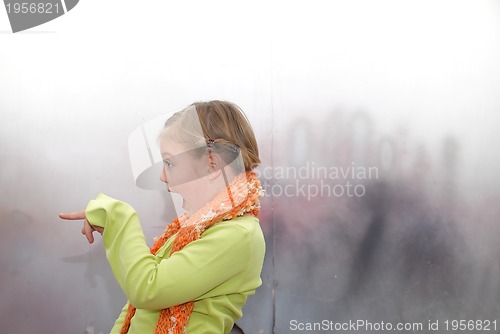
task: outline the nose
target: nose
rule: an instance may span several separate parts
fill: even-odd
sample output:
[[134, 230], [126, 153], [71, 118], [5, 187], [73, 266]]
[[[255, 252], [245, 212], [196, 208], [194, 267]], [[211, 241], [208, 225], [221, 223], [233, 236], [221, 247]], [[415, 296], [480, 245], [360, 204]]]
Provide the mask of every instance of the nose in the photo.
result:
[[163, 167], [161, 177], [160, 175], [160, 180], [163, 182], [168, 183], [168, 181], [166, 173], [165, 167]]

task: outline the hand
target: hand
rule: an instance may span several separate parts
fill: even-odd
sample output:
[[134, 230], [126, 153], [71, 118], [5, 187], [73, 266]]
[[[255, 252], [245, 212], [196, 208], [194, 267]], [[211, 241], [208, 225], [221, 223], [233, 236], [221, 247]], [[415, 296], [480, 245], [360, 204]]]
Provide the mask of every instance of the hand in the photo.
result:
[[92, 244], [94, 241], [93, 232], [96, 231], [102, 235], [104, 229], [100, 227], [91, 225], [86, 218], [85, 214], [85, 210], [80, 210], [82, 211], [78, 211], [69, 213], [63, 213], [59, 214], [60, 219], [71, 220], [84, 220], [84, 224], [82, 230], [82, 234], [85, 235], [89, 243]]

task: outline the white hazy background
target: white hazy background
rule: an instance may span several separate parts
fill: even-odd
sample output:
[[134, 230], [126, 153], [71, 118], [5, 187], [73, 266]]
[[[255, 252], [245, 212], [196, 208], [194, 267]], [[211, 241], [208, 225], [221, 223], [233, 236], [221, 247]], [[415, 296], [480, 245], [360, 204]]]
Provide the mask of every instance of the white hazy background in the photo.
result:
[[[329, 132], [328, 116], [336, 110], [344, 115], [362, 111], [370, 116], [376, 138], [390, 137], [401, 145], [400, 167], [411, 165], [410, 153], [424, 146], [430, 161], [440, 160], [442, 138], [453, 137], [459, 148], [459, 163], [454, 175], [457, 193], [471, 206], [493, 205], [499, 199], [500, 57], [500, 0], [407, 1], [111, 1], [81, 0], [74, 9], [52, 22], [12, 35], [6, 12], [0, 8], [0, 216], [0, 323], [7, 333], [82, 333], [91, 326], [96, 332], [108, 332], [125, 299], [108, 268], [101, 240], [89, 247], [80, 233], [80, 223], [58, 221], [58, 212], [80, 210], [101, 191], [132, 204], [141, 217], [148, 240], [162, 232], [162, 225], [173, 217], [161, 192], [141, 190], [135, 186], [128, 155], [127, 138], [132, 131], [150, 119], [176, 111], [195, 101], [214, 99], [234, 100], [247, 114], [258, 136], [264, 166], [286, 165], [282, 158], [293, 124], [304, 121], [313, 129], [308, 144], [312, 151], [327, 144], [320, 134]], [[274, 238], [269, 238], [263, 291], [258, 297], [269, 312], [259, 315], [258, 306], [250, 304], [247, 313], [254, 323], [242, 322], [248, 333], [272, 333], [272, 316], [278, 317], [274, 332], [287, 333], [289, 318], [272, 312], [269, 290], [282, 274], [273, 271], [272, 262], [280, 263], [278, 247], [273, 247]], [[490, 235], [498, 218], [492, 214], [484, 234]], [[434, 184], [440, 182], [441, 173], [431, 174]], [[488, 248], [477, 256], [493, 256]]]

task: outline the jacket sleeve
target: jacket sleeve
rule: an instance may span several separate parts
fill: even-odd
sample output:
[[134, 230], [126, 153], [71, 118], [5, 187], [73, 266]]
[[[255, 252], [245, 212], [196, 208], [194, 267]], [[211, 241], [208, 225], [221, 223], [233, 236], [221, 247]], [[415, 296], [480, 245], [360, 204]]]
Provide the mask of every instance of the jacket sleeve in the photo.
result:
[[129, 303], [126, 303], [124, 307], [122, 309], [120, 314], [116, 320], [111, 330], [110, 334], [120, 334], [121, 329], [123, 325], [126, 314], [127, 314], [128, 308]]
[[[90, 223], [104, 228], [103, 239], [108, 261], [119, 284], [131, 303], [137, 308], [152, 310], [158, 310], [211, 296], [210, 291], [252, 266], [252, 230], [238, 224], [222, 223], [215, 225], [206, 231], [201, 238], [189, 244], [182, 250], [160, 261], [150, 253], [135, 210], [129, 205], [102, 194], [90, 202], [86, 210], [86, 216]], [[241, 288], [244, 280], [226, 286], [232, 290]], [[227, 291], [228, 294], [236, 291]]]

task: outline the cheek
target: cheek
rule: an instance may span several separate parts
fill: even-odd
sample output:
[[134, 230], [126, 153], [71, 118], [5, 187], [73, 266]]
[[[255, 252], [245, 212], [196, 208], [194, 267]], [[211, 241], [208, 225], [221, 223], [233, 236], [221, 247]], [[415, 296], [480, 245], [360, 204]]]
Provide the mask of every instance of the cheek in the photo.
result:
[[190, 166], [181, 170], [177, 170], [170, 173], [167, 172], [167, 177], [171, 183], [176, 189], [181, 190], [193, 192], [194, 191], [199, 191], [200, 187], [204, 187], [207, 181], [208, 177], [208, 173], [198, 168], [194, 168], [194, 166]]
[[196, 180], [201, 179], [205, 177], [209, 174], [208, 171], [208, 167], [203, 164], [199, 161], [194, 162], [196, 163], [191, 164], [190, 172], [192, 176], [192, 180]]
[[208, 168], [209, 167], [205, 165], [200, 162], [201, 161], [197, 161], [191, 165], [189, 173], [190, 173], [191, 179], [193, 182], [198, 184], [199, 185], [204, 184], [209, 175]]

